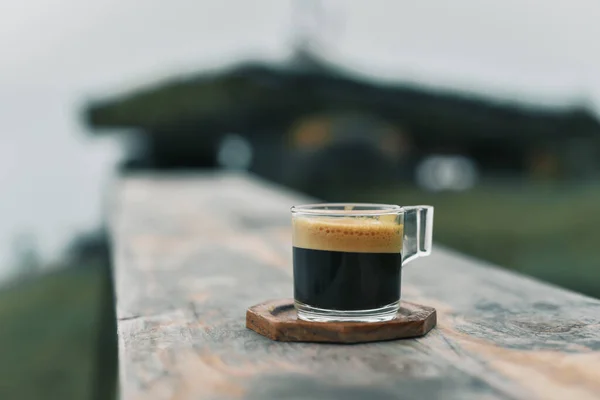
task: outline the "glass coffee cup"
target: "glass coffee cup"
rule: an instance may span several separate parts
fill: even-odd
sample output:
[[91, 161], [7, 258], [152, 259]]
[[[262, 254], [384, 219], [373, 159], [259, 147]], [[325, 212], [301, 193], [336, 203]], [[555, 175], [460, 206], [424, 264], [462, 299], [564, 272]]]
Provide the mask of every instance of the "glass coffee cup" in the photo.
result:
[[318, 322], [347, 321], [374, 322], [391, 320], [397, 315], [400, 306], [402, 267], [416, 258], [430, 254], [432, 244], [433, 206], [402, 206], [381, 204], [324, 203], [296, 206], [292, 207], [294, 290], [295, 307], [299, 319]]

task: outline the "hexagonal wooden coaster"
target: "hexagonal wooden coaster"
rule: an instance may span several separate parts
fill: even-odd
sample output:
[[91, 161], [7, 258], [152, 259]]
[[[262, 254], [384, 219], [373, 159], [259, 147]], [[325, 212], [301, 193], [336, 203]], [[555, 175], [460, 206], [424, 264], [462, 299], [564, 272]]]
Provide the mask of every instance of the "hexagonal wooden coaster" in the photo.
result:
[[267, 301], [248, 308], [246, 316], [246, 327], [272, 340], [283, 341], [345, 343], [358, 343], [417, 337], [425, 335], [436, 325], [436, 312], [434, 308], [407, 302], [401, 302], [401, 307], [396, 317], [390, 321], [366, 323], [360, 322], [309, 322], [298, 319], [292, 299], [277, 299]]

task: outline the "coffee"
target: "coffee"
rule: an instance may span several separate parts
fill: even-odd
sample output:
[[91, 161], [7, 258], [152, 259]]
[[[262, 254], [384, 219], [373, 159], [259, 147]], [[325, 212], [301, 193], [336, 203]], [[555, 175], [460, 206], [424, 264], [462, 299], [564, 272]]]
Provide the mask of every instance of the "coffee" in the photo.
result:
[[400, 299], [402, 234], [402, 225], [384, 218], [306, 217], [295, 219], [293, 224], [294, 290], [295, 300], [313, 308], [348, 311], [377, 309], [395, 303]]

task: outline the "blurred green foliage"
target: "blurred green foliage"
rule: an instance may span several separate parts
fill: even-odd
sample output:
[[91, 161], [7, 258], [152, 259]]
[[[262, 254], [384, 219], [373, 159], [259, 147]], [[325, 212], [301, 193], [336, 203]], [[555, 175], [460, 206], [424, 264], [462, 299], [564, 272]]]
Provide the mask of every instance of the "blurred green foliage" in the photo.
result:
[[390, 203], [403, 205], [428, 204], [435, 205], [434, 241], [448, 246], [461, 252], [578, 292], [600, 298], [600, 247], [597, 242], [600, 225], [600, 186], [583, 186], [559, 184], [524, 184], [504, 184], [484, 185], [468, 191], [435, 193], [425, 192], [413, 187], [348, 191], [337, 191], [331, 188], [320, 196], [331, 201], [361, 201]]
[[41, 399], [53, 399], [68, 400], [91, 399], [96, 377], [96, 361], [97, 355], [99, 304], [103, 269], [97, 265], [75, 268], [69, 268], [17, 283], [0, 291], [0, 342], [2, 346], [0, 361], [0, 399], [36, 400]]

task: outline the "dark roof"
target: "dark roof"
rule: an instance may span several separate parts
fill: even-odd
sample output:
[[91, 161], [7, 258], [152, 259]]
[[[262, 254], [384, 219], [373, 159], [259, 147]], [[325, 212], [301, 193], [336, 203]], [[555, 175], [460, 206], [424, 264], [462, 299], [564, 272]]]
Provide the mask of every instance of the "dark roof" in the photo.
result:
[[242, 129], [247, 126], [291, 120], [306, 113], [330, 111], [353, 111], [370, 112], [392, 120], [400, 121], [410, 126], [466, 134], [471, 131], [484, 131], [491, 135], [513, 133], [563, 134], [567, 130], [599, 130], [598, 120], [584, 108], [557, 109], [526, 107], [453, 93], [444, 93], [409, 85], [391, 85], [357, 79], [325, 65], [308, 68], [247, 63], [212, 73], [204, 73], [193, 77], [171, 81], [111, 100], [92, 103], [87, 110], [88, 122], [95, 128], [133, 127], [156, 130], [186, 125], [216, 125], [224, 129]]

